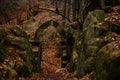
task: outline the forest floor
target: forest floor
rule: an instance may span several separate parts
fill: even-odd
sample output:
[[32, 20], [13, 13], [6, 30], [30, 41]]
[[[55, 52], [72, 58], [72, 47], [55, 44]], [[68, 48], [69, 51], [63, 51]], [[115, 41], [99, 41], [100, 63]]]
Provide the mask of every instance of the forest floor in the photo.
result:
[[[33, 73], [30, 77], [24, 78], [19, 78], [19, 80], [90, 80], [90, 74], [88, 74], [84, 77], [81, 79], [75, 78], [74, 75], [75, 77], [75, 72], [73, 73], [68, 72], [67, 69], [61, 69], [61, 68], [60, 64], [61, 66], [60, 58], [55, 57], [56, 52], [57, 54], [58, 49], [59, 35], [57, 35], [57, 38], [50, 40], [48, 38], [44, 37], [42, 38], [45, 43], [43, 46], [44, 49], [42, 54], [43, 54], [42, 60], [41, 71], [40, 73]], [[36, 31], [38, 27], [38, 23], [41, 22], [41, 24], [46, 21], [52, 19], [54, 19], [58, 21], [61, 19], [61, 16], [59, 16], [51, 12], [46, 11], [42, 11], [37, 14], [37, 15], [33, 17], [35, 20], [35, 22], [29, 21], [31, 22], [24, 22], [23, 27], [26, 31], [29, 36], [30, 36], [30, 40], [33, 40], [35, 31]], [[106, 15], [107, 16], [105, 20], [112, 20], [112, 21], [120, 23], [120, 13], [116, 12], [117, 8], [116, 10], [117, 7], [115, 7], [113, 12]], [[50, 5], [48, 5], [43, 1], [45, 0], [41, 0], [40, 5], [40, 7], [44, 7], [43, 8], [47, 6], [49, 8], [55, 10], [52, 8], [48, 6]], [[54, 27], [50, 27], [49, 29], [48, 27], [48, 32], [52, 32], [53, 30], [55, 31], [55, 29], [52, 28]], [[46, 36], [50, 33], [47, 33], [43, 36]], [[14, 51], [13, 49], [12, 52]]]

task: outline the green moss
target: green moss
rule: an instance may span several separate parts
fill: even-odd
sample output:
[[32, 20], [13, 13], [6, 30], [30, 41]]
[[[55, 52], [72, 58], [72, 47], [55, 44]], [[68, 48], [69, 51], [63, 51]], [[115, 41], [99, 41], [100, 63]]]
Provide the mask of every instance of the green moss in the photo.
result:
[[95, 64], [94, 57], [89, 57], [86, 61], [85, 59], [84, 66], [85, 73], [89, 73], [92, 72]]
[[6, 35], [7, 35], [5, 31], [5, 29], [0, 29], [0, 62], [3, 62], [6, 56], [6, 50], [5, 45], [7, 41], [7, 39]]
[[0, 62], [3, 62], [6, 57], [7, 53], [6, 55], [5, 45], [4, 47], [1, 43], [0, 46]]
[[[87, 17], [85, 21], [83, 27], [84, 25], [82, 33], [78, 33], [83, 35], [79, 36], [78, 35], [79, 42], [78, 40], [79, 45], [77, 45], [76, 52], [78, 53], [77, 68], [77, 77], [83, 77], [88, 71], [88, 73], [93, 71], [93, 79], [91, 80], [120, 80], [120, 63], [120, 51], [119, 49], [115, 49], [115, 46], [112, 46], [117, 44], [112, 40], [112, 33], [116, 33], [117, 36], [118, 34], [118, 38], [116, 39], [120, 38], [119, 35], [119, 30], [118, 25], [111, 26], [110, 28], [111, 29], [106, 31], [106, 29], [107, 27], [99, 24], [103, 19], [104, 21], [104, 16], [105, 16], [103, 11], [96, 10], [91, 12], [90, 12]], [[82, 39], [79, 39], [80, 38]]]
[[31, 73], [30, 72], [28, 66], [22, 63], [18, 62], [17, 62], [14, 67], [19, 77], [26, 77], [30, 76]]
[[3, 76], [2, 78], [6, 80], [17, 80], [17, 72], [12, 68], [8, 65], [1, 65], [3, 66], [3, 70], [6, 72]]
[[120, 72], [119, 74], [120, 70], [120, 63], [119, 65], [120, 61], [120, 50], [113, 50], [113, 47], [114, 43], [110, 43], [108, 44], [101, 49], [98, 53], [95, 60], [96, 64], [95, 63], [94, 74], [94, 79], [92, 80], [119, 80], [120, 79], [119, 75], [120, 77]]

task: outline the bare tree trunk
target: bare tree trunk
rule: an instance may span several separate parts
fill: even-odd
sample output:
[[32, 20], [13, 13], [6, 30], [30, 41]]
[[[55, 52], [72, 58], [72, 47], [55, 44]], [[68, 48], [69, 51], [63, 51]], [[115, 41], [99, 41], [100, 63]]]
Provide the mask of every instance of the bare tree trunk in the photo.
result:
[[[63, 7], [63, 15], [66, 16], [66, 6], [67, 2], [68, 1], [64, 0], [65, 1]], [[65, 26], [65, 19], [66, 18], [62, 17], [63, 25], [64, 28]]]
[[67, 4], [68, 2], [67, 7], [67, 16], [69, 19], [71, 12], [71, 0], [67, 0]]
[[58, 14], [59, 13], [58, 4], [59, 1], [55, 1], [55, 10]]
[[73, 6], [72, 4], [72, 9], [73, 21], [77, 20], [76, 19], [76, 3], [77, 5], [76, 0], [73, 0], [73, 4], [72, 2]]

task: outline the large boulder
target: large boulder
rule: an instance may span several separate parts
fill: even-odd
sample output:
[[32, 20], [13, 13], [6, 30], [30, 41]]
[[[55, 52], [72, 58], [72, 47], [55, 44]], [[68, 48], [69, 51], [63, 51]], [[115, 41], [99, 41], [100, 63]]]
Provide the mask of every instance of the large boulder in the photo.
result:
[[107, 45], [100, 49], [95, 59], [94, 71], [93, 75], [94, 73], [93, 80], [120, 80], [120, 50], [118, 49], [114, 49], [114, 46], [112, 46], [116, 43], [112, 42], [108, 44]]

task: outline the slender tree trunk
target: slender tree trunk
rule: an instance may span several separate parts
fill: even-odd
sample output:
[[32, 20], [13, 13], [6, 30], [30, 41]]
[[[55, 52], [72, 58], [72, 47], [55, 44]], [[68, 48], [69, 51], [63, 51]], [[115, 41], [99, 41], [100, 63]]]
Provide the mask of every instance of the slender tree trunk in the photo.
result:
[[[68, 1], [64, 0], [63, 11], [63, 15], [66, 16], [66, 6], [67, 2]], [[63, 27], [65, 27], [65, 18], [63, 17], [62, 19], [63, 23]]]
[[73, 0], [73, 4], [72, 2], [73, 6], [72, 4], [72, 9], [73, 21], [77, 20], [76, 19], [76, 3], [77, 5], [76, 0]]
[[68, 0], [67, 3], [68, 3], [67, 6], [68, 6], [67, 11], [67, 16], [69, 19], [71, 12], [71, 0]]

